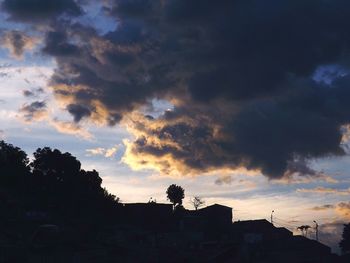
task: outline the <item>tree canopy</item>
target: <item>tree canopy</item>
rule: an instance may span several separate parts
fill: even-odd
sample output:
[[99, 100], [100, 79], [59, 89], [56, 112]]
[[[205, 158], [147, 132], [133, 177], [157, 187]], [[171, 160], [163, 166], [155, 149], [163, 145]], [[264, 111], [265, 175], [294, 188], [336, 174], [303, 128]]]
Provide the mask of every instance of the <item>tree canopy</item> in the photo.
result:
[[51, 184], [52, 186], [64, 188], [67, 191], [74, 191], [79, 192], [83, 191], [96, 192], [102, 191], [101, 184], [102, 180], [96, 170], [88, 171], [81, 169], [81, 163], [73, 156], [69, 152], [63, 153], [57, 149], [52, 150], [50, 147], [38, 148], [34, 154], [34, 159], [31, 164], [33, 176], [45, 183]]
[[169, 186], [166, 191], [167, 197], [170, 202], [173, 203], [174, 208], [177, 206], [182, 205], [182, 201], [184, 198], [185, 197], [184, 190], [182, 187], [175, 184], [173, 184]]
[[19, 148], [5, 142], [2, 139], [0, 142], [0, 182], [7, 185], [10, 184], [18, 184], [23, 178], [25, 176], [29, 173], [29, 168], [28, 166], [29, 160], [26, 153]]
[[82, 216], [88, 214], [93, 216], [97, 216], [113, 207], [118, 203], [119, 199], [101, 186], [102, 179], [96, 170], [88, 171], [81, 169], [81, 164], [79, 160], [71, 154], [67, 152], [63, 153], [57, 149], [52, 149], [48, 147], [39, 148], [33, 153], [34, 158], [30, 164], [26, 153], [19, 148], [0, 140], [0, 187], [11, 195], [10, 199], [16, 199], [26, 206], [33, 207], [61, 215], [78, 215]]

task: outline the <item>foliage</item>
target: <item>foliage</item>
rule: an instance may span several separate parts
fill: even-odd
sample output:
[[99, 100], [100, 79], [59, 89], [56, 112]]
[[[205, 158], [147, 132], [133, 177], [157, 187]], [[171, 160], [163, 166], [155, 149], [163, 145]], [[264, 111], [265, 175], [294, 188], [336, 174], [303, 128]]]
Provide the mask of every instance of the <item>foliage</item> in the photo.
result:
[[63, 182], [72, 179], [71, 176], [79, 173], [81, 165], [79, 161], [73, 156], [69, 153], [61, 153], [58, 149], [52, 150], [48, 147], [43, 148], [38, 148], [34, 154], [34, 159], [30, 166], [33, 168], [33, 174], [36, 175], [46, 176], [53, 177], [55, 180]]
[[6, 185], [10, 184], [12, 185], [17, 184], [23, 182], [24, 178], [29, 172], [29, 168], [28, 166], [29, 160], [26, 153], [19, 148], [12, 145], [13, 144], [8, 144], [1, 140], [0, 143], [0, 172], [1, 176], [0, 177], [0, 181], [2, 185]]
[[343, 253], [350, 253], [350, 223], [346, 224], [344, 224], [344, 227], [342, 235], [342, 239], [339, 244], [340, 247]]
[[182, 205], [182, 200], [184, 199], [185, 193], [184, 195], [184, 190], [182, 187], [175, 184], [173, 184], [169, 186], [166, 191], [167, 197], [170, 202], [173, 203], [174, 209], [176, 205], [177, 206]]
[[117, 206], [120, 200], [116, 196], [111, 194], [105, 189], [101, 187], [102, 183], [102, 179], [96, 170], [88, 171], [81, 169], [81, 164], [79, 160], [68, 152], [64, 153], [56, 149], [52, 150], [50, 147], [38, 148], [34, 153], [34, 158], [30, 164], [26, 153], [19, 148], [0, 140], [0, 187], [5, 186], [6, 193], [10, 195], [8, 198], [28, 207], [45, 211], [60, 217], [64, 217], [71, 218], [78, 217], [91, 220], [99, 220], [103, 218], [103, 215], [110, 215], [113, 208]]
[[80, 192], [83, 191], [89, 191], [91, 192], [102, 191], [101, 184], [102, 184], [102, 180], [96, 170], [88, 171], [81, 169], [81, 163], [73, 156], [69, 152], [63, 153], [56, 149], [54, 150], [48, 147], [42, 148], [44, 149], [38, 148], [34, 154], [34, 158], [35, 158], [31, 164], [33, 175], [43, 181], [40, 183], [48, 183], [58, 187], [64, 188], [69, 191], [72, 190]]
[[101, 187], [102, 180], [99, 174], [96, 170], [88, 171], [81, 169], [81, 164], [77, 159], [68, 152], [63, 153], [56, 149], [53, 150], [48, 147], [37, 149], [33, 156], [35, 158], [31, 164], [33, 176], [36, 182], [37, 189], [43, 198], [58, 207], [72, 213], [76, 212], [76, 207], [79, 207], [80, 213], [94, 209], [112, 208], [114, 204], [118, 204], [119, 200], [116, 196], [111, 194], [105, 189]]
[[113, 202], [116, 204], [122, 203], [121, 202], [120, 198], [115, 196], [116, 195], [110, 194], [104, 187], [103, 190], [103, 195], [105, 199], [111, 201], [109, 202]]

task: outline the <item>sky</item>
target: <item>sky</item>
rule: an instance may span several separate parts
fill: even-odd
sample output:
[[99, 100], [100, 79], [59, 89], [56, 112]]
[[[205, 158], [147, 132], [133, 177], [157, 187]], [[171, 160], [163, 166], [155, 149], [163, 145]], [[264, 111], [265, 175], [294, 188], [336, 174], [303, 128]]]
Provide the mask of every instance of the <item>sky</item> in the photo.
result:
[[[103, 179], [103, 185], [124, 202], [147, 202], [151, 197], [159, 202], [166, 202], [166, 189], [172, 182], [185, 188], [184, 206], [191, 209], [190, 198], [200, 195], [208, 205], [218, 203], [232, 207], [234, 220], [269, 218], [273, 209], [275, 226], [285, 227], [298, 234], [297, 227], [306, 224], [314, 227], [314, 219], [320, 226], [320, 241], [329, 245], [337, 252], [343, 224], [350, 221], [349, 141], [350, 137], [350, 63], [350, 2], [343, 0], [297, 0], [228, 0], [222, 1], [164, 0], [0, 0], [0, 138], [26, 151], [30, 157], [37, 148], [47, 146], [71, 153], [80, 160], [84, 169], [96, 169]], [[309, 238], [314, 238], [316, 233], [312, 230]]]

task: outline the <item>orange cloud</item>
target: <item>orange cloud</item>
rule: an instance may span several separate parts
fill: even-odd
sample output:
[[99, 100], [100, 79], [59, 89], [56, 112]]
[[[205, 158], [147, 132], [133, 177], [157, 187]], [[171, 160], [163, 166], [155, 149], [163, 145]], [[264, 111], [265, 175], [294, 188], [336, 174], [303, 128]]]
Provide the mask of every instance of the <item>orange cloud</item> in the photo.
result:
[[333, 210], [343, 218], [349, 220], [350, 220], [350, 202], [339, 202], [341, 203], [333, 204], [329, 204], [318, 206], [311, 208], [311, 210], [318, 211]]
[[[260, 174], [260, 171], [254, 170], [248, 170], [242, 165], [224, 165], [220, 168], [208, 165], [205, 167], [200, 167], [196, 168], [196, 165], [189, 164], [188, 161], [195, 159], [205, 162], [204, 157], [204, 153], [208, 151], [215, 152], [220, 155], [220, 150], [214, 145], [206, 144], [202, 150], [197, 152], [190, 156], [184, 151], [184, 142], [176, 140], [171, 133], [164, 131], [160, 137], [159, 132], [167, 127], [167, 125], [181, 125], [185, 124], [191, 127], [195, 127], [198, 121], [184, 117], [172, 120], [153, 119], [134, 112], [123, 119], [122, 123], [132, 135], [136, 138], [135, 141], [125, 139], [123, 142], [126, 148], [122, 161], [134, 170], [141, 170], [145, 169], [158, 171], [161, 175], [173, 177], [194, 176], [201, 174], [211, 174], [212, 172], [221, 173]], [[214, 126], [213, 136], [221, 136], [215, 133]], [[145, 151], [139, 149], [140, 144]]]
[[337, 213], [349, 220], [350, 220], [350, 202], [340, 202], [342, 203], [338, 203], [335, 209]]
[[84, 129], [79, 125], [75, 123], [64, 121], [60, 121], [56, 119], [54, 119], [49, 122], [51, 126], [52, 126], [58, 131], [62, 133], [67, 134], [73, 135], [79, 137], [81, 137], [85, 139], [90, 139], [93, 137], [91, 133]]
[[43, 101], [36, 101], [30, 104], [24, 104], [19, 110], [21, 120], [22, 119], [27, 123], [29, 123], [35, 121], [40, 121], [44, 120], [48, 118], [48, 113], [46, 105], [47, 104]]

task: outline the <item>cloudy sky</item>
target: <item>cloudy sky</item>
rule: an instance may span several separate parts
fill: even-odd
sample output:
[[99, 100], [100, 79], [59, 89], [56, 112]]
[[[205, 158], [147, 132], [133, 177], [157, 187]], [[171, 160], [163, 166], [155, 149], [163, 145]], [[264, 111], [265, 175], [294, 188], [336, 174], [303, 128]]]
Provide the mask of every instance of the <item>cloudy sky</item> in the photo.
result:
[[284, 226], [297, 233], [296, 227], [305, 224], [314, 225], [313, 219], [320, 223], [320, 240], [335, 247], [340, 238], [343, 223], [350, 221], [350, 160], [349, 155], [350, 125], [350, 2], [345, 0], [283, 0], [226, 0], [220, 1], [168, 0], [0, 0], [0, 137], [6, 141], [20, 147], [30, 155], [39, 147], [47, 146], [70, 152], [80, 160], [84, 168], [98, 170], [106, 188], [125, 202], [147, 202], [152, 196], [159, 202], [166, 202], [165, 189], [173, 182], [184, 187], [186, 195], [185, 206], [190, 207], [189, 198], [198, 195], [204, 198], [207, 204], [219, 203], [233, 207], [235, 220], [269, 218], [273, 209], [276, 226]]

